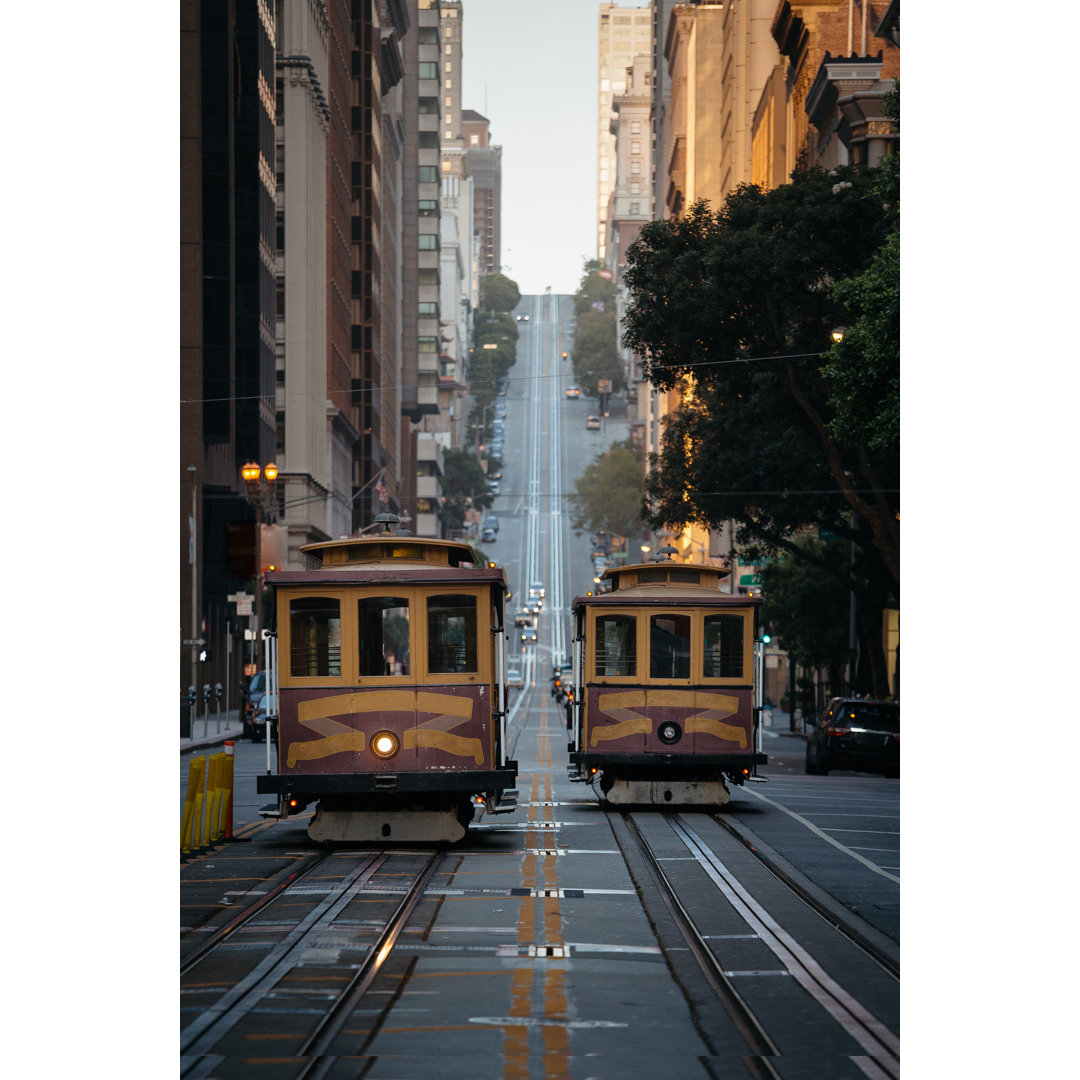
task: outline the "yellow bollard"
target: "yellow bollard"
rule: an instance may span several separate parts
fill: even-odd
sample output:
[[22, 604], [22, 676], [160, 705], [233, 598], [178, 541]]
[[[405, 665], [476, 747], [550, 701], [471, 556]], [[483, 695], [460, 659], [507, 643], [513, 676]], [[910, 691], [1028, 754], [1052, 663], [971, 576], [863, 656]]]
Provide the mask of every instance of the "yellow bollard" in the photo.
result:
[[201, 806], [204, 774], [206, 763], [205, 758], [196, 757], [189, 762], [189, 777], [182, 820], [181, 837], [181, 854], [189, 854], [192, 849], [194, 836], [196, 835], [195, 824], [198, 819], [198, 811]]
[[226, 740], [225, 745], [225, 770], [223, 808], [222, 812], [223, 832], [225, 839], [233, 839], [233, 801], [234, 779], [234, 744], [233, 740]]
[[212, 812], [217, 781], [218, 764], [216, 755], [209, 757], [206, 794], [202, 831], [202, 848], [209, 848], [212, 839], [211, 835], [213, 820]]

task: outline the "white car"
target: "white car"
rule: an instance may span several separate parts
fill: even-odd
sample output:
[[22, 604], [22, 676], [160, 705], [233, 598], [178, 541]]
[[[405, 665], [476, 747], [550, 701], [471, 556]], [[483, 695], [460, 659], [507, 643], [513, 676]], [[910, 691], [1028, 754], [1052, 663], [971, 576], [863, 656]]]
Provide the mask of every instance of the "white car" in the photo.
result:
[[509, 687], [520, 688], [524, 688], [524, 681], [522, 669], [517, 666], [510, 666], [507, 670], [507, 683]]

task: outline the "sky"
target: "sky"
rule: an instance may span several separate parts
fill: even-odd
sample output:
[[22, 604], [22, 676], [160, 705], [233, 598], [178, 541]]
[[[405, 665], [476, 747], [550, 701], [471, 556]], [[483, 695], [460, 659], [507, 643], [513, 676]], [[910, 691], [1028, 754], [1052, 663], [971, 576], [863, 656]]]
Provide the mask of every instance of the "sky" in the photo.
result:
[[[596, 257], [596, 147], [598, 80], [598, 11], [603, 0], [463, 0], [463, 106], [489, 118], [493, 143], [502, 147], [502, 270], [527, 295], [542, 293], [549, 285], [554, 293], [576, 293], [585, 261]], [[626, 3], [624, 7], [645, 7], [644, 3]]]

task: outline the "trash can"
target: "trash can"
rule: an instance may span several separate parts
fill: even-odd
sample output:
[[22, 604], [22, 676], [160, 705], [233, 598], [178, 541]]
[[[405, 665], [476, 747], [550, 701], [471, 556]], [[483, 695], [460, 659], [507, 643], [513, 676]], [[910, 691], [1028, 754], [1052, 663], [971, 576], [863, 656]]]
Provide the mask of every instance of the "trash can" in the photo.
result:
[[180, 705], [180, 738], [185, 739], [191, 738], [191, 705], [187, 696], [182, 694]]

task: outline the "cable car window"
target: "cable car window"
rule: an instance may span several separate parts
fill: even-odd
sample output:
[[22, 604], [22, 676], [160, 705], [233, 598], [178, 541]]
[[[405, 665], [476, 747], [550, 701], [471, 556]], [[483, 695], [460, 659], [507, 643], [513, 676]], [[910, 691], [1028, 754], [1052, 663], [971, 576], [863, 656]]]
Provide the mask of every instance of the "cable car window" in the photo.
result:
[[691, 620], [689, 615], [657, 614], [650, 616], [650, 678], [667, 679], [673, 678], [688, 679], [690, 672], [690, 654]]
[[335, 598], [314, 597], [290, 600], [290, 675], [300, 677], [337, 677], [341, 675], [341, 634], [340, 601]]
[[428, 639], [428, 672], [449, 674], [474, 673], [478, 671], [477, 626], [477, 599], [470, 595], [429, 596], [427, 603]]
[[736, 614], [707, 615], [704, 620], [704, 664], [703, 677], [708, 678], [740, 678], [743, 674], [744, 616]]
[[409, 603], [407, 598], [379, 596], [361, 598], [358, 603], [359, 649], [359, 675], [366, 676], [409, 675]]
[[596, 616], [595, 676], [636, 676], [636, 620], [634, 616], [610, 614]]

